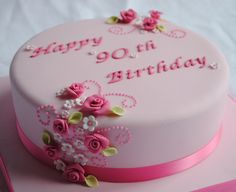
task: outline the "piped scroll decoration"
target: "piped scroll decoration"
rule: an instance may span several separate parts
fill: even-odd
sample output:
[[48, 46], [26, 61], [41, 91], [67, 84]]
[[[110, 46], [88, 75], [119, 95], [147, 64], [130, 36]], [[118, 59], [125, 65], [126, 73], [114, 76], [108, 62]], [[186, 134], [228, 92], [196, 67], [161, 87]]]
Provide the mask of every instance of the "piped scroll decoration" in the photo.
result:
[[123, 108], [132, 108], [136, 106], [137, 102], [135, 98], [135, 97], [122, 93], [109, 93], [105, 94], [102, 96], [107, 97], [114, 96], [112, 97], [122, 98], [122, 100], [120, 102]]
[[138, 29], [135, 27], [130, 28], [132, 29], [124, 30], [127, 29], [121, 26], [112, 26], [109, 28], [108, 29], [109, 32], [114, 34], [117, 35], [126, 35], [131, 33], [135, 31], [136, 30]]
[[180, 39], [185, 37], [186, 36], [186, 32], [180, 29], [172, 29], [174, 30], [167, 31], [163, 31], [160, 33], [171, 38]]
[[102, 89], [101, 85], [95, 81], [93, 80], [87, 80], [81, 83], [84, 85], [85, 89], [90, 90], [91, 92], [91, 90], [95, 92], [94, 94], [96, 94], [101, 95]]

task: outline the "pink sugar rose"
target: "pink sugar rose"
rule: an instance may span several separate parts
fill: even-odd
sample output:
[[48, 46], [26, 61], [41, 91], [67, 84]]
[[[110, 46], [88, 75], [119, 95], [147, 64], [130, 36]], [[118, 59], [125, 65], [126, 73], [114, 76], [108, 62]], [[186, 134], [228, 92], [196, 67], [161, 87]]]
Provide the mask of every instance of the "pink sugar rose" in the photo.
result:
[[71, 182], [76, 183], [81, 183], [85, 181], [85, 177], [84, 175], [85, 171], [84, 171], [83, 167], [82, 167], [77, 163], [78, 164], [73, 164], [66, 167], [63, 174], [64, 178]]
[[162, 12], [160, 12], [156, 10], [151, 10], [150, 13], [151, 18], [156, 19], [156, 20], [160, 19]]
[[67, 134], [68, 130], [69, 126], [68, 128], [68, 124], [66, 120], [62, 119], [55, 119], [53, 123], [53, 127], [54, 131], [60, 134]]
[[79, 97], [83, 94], [84, 90], [84, 88], [83, 84], [79, 83], [74, 83], [70, 85], [67, 89], [67, 94], [70, 98], [75, 99]]
[[137, 13], [132, 9], [128, 9], [127, 11], [125, 10], [120, 12], [120, 14], [122, 18], [122, 22], [125, 23], [129, 23], [133, 21], [137, 16]]
[[45, 146], [44, 149], [45, 152], [48, 157], [53, 160], [58, 159], [59, 155], [59, 151], [57, 146]]
[[103, 97], [98, 95], [93, 95], [91, 96], [86, 98], [86, 100], [84, 102], [83, 106], [83, 110], [86, 112], [90, 112], [94, 115], [104, 115], [108, 114], [110, 105], [108, 101]]
[[104, 149], [105, 149], [109, 146], [109, 142], [110, 143], [108, 139], [102, 135], [95, 133], [94, 134], [88, 135], [85, 137], [85, 141], [84, 142], [90, 152], [94, 153], [98, 153], [102, 151]]
[[144, 18], [143, 22], [143, 26], [144, 30], [150, 31], [154, 30], [157, 24], [157, 20], [150, 17], [145, 17], [147, 18]]

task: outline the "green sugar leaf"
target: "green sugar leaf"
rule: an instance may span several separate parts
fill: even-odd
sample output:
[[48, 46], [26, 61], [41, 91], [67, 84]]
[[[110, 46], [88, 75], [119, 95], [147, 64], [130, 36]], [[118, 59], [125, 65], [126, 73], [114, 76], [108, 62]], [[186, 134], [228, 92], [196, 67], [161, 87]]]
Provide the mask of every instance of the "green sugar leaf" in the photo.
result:
[[123, 116], [125, 114], [125, 110], [123, 108], [118, 106], [114, 106], [114, 108], [113, 106], [111, 110], [112, 114], [119, 116]]
[[102, 151], [102, 154], [107, 157], [110, 157], [116, 155], [118, 152], [117, 148], [113, 147], [109, 147], [105, 149]]
[[83, 116], [84, 115], [80, 112], [75, 112], [73, 113], [69, 116], [68, 121], [70, 124], [77, 124], [82, 120]]
[[119, 19], [117, 16], [113, 16], [109, 17], [106, 21], [107, 24], [114, 24], [118, 23]]
[[96, 177], [92, 175], [89, 175], [85, 177], [85, 182], [87, 186], [94, 188], [99, 186], [99, 183]]

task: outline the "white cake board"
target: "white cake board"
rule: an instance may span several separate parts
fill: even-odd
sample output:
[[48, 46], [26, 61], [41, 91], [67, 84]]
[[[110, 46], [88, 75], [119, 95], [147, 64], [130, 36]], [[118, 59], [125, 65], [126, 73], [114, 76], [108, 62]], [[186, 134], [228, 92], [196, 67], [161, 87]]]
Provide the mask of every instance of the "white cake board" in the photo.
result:
[[[236, 103], [231, 99], [228, 100], [225, 118], [224, 128], [221, 141], [214, 153], [210, 155], [210, 157], [198, 165], [188, 170], [175, 175], [160, 179], [145, 182], [131, 183], [116, 183], [100, 182], [100, 186], [95, 189], [88, 188], [77, 184], [67, 183], [58, 172], [46, 166], [31, 156], [25, 149], [18, 138], [16, 129], [14, 112], [11, 97], [9, 77], [0, 78], [0, 153], [5, 163], [11, 182], [12, 186], [16, 192], [26, 192], [30, 191], [37, 192], [66, 192], [64, 191], [73, 192], [126, 192], [186, 192], [191, 191], [215, 184], [234, 179], [236, 179], [236, 126]], [[3, 186], [3, 177], [0, 183], [0, 187]]]

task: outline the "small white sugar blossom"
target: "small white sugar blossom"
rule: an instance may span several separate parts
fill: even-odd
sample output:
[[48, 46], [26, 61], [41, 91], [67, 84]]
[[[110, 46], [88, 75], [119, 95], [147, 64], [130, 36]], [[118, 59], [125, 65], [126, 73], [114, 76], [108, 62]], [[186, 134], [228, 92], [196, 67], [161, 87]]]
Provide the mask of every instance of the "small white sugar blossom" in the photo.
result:
[[80, 98], [76, 98], [74, 101], [74, 104], [77, 106], [82, 106], [84, 102], [86, 99], [85, 97], [78, 97]]
[[29, 44], [25, 46], [25, 51], [30, 51], [34, 49], [34, 46]]
[[71, 100], [66, 100], [64, 104], [63, 103], [63, 108], [67, 109], [71, 109], [73, 106], [73, 102], [72, 104]]
[[63, 103], [63, 108], [68, 110], [74, 107], [78, 106], [82, 106], [86, 98], [84, 97], [80, 97], [75, 99], [70, 100], [66, 100], [64, 104]]
[[87, 161], [88, 163], [88, 158], [87, 158], [82, 154], [77, 154], [73, 156], [74, 162], [79, 163], [83, 166], [86, 165]]
[[78, 139], [74, 141], [73, 145], [78, 149], [84, 149], [85, 148], [84, 144], [85, 143], [81, 140]]
[[66, 167], [65, 163], [61, 160], [59, 159], [57, 160], [56, 161], [55, 159], [54, 164], [57, 170], [59, 170], [64, 171]]
[[83, 135], [85, 130], [83, 128], [79, 127], [76, 129], [76, 134], [81, 135]]
[[96, 55], [97, 51], [96, 53], [96, 50], [91, 50], [87, 53], [90, 55]]
[[94, 116], [93, 115], [89, 115], [91, 116], [85, 117], [83, 119], [83, 129], [91, 131], [94, 131], [96, 127], [98, 124], [98, 123]]
[[61, 112], [61, 117], [64, 118], [68, 118], [70, 113], [68, 112], [70, 111], [64, 110], [62, 111]]
[[62, 88], [64, 89], [61, 89], [56, 92], [56, 96], [59, 97], [63, 95], [66, 89], [67, 88]]
[[71, 144], [66, 143], [62, 143], [61, 150], [67, 154], [68, 155], [70, 155], [74, 153], [75, 151]]
[[53, 133], [53, 137], [55, 141], [60, 142], [58, 143], [62, 142], [63, 138], [62, 137], [59, 133]]
[[217, 62], [214, 62], [210, 64], [209, 67], [211, 69], [217, 69], [218, 67], [218, 66]]

